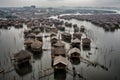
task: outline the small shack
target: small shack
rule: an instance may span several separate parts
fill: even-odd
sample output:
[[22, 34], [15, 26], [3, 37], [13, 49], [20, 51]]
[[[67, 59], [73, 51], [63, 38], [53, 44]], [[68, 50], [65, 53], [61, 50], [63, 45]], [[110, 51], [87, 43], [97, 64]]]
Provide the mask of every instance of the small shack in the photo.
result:
[[56, 57], [57, 56], [61, 56], [66, 57], [66, 50], [63, 48], [62, 47], [58, 48], [54, 48], [52, 47], [51, 51], [51, 55], [52, 59]]
[[71, 50], [70, 48], [69, 55], [71, 59], [75, 58], [79, 58], [80, 56], [80, 49], [76, 48], [72, 48]]
[[51, 43], [52, 47], [55, 43], [57, 43], [58, 40], [56, 36], [52, 36], [54, 37], [51, 37]]
[[55, 71], [58, 70], [65, 70], [67, 67], [67, 59], [66, 58], [61, 56], [58, 56], [54, 58], [53, 66]]
[[57, 36], [57, 34], [53, 32], [51, 32], [50, 35], [50, 37]]
[[58, 29], [55, 27], [50, 27], [50, 31], [56, 33], [58, 33]]
[[85, 32], [85, 27], [82, 25], [81, 24], [80, 32]]
[[83, 48], [90, 48], [91, 40], [89, 38], [85, 38], [83, 39], [82, 40], [82, 44]]
[[25, 50], [23, 50], [19, 51], [19, 52], [14, 54], [15, 65], [20, 65], [24, 64], [29, 63], [29, 61], [31, 58], [31, 53]]
[[43, 35], [42, 34], [38, 34], [37, 36], [36, 34], [36, 39], [42, 42], [43, 42]]
[[35, 33], [31, 33], [27, 35], [27, 38], [31, 38], [35, 39], [36, 34]]
[[77, 38], [72, 40], [71, 41], [71, 47], [74, 48], [75, 47], [80, 49], [80, 47], [81, 41]]
[[72, 37], [70, 33], [67, 33], [65, 32], [61, 34], [62, 40], [67, 42], [71, 42], [71, 37]]
[[26, 48], [30, 49], [31, 48], [31, 44], [35, 41], [34, 40], [30, 38], [26, 38], [28, 39], [25, 39], [24, 44], [26, 47]]
[[80, 40], [81, 40], [82, 34], [81, 32], [77, 32], [73, 33], [73, 39], [78, 38]]
[[36, 40], [31, 44], [31, 48], [33, 52], [42, 52], [42, 47], [43, 43], [37, 40]]
[[36, 34], [37, 34], [41, 32], [42, 31], [38, 28], [32, 31]]
[[60, 41], [56, 41], [58, 42], [54, 44], [53, 47], [58, 48], [65, 48], [65, 44]]

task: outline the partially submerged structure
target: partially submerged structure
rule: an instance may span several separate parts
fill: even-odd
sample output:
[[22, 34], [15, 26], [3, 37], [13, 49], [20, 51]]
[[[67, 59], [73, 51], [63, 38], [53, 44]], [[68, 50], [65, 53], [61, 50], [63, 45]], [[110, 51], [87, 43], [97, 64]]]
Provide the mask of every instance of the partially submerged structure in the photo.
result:
[[73, 39], [77, 38], [81, 40], [82, 34], [81, 32], [76, 32], [74, 33], [73, 34]]
[[75, 58], [79, 58], [80, 56], [80, 49], [76, 48], [72, 48], [71, 50], [70, 48], [69, 55], [71, 59]]
[[80, 47], [81, 41], [77, 38], [72, 40], [71, 41], [71, 47], [74, 48], [75, 47], [80, 49]]
[[31, 44], [31, 48], [33, 52], [42, 52], [42, 47], [43, 43], [37, 40], [36, 40]]
[[66, 58], [61, 56], [58, 56], [54, 58], [54, 60], [53, 64], [54, 70], [65, 70], [67, 67], [67, 59]]
[[34, 41], [34, 39], [28, 38], [26, 40], [25, 38], [24, 44], [26, 47], [26, 48], [30, 49], [31, 47], [31, 45]]
[[67, 32], [61, 34], [62, 40], [67, 42], [71, 42], [71, 39], [72, 37], [70, 33], [65, 33]]
[[85, 38], [83, 39], [82, 40], [82, 44], [83, 48], [90, 48], [91, 40], [89, 38]]
[[51, 43], [52, 47], [55, 43], [57, 43], [58, 40], [56, 36], [52, 36], [54, 37], [51, 37]]
[[31, 53], [25, 50], [23, 50], [19, 51], [19, 52], [14, 54], [15, 65], [20, 65], [24, 64], [29, 63], [29, 59], [30, 60], [32, 55], [31, 54]]

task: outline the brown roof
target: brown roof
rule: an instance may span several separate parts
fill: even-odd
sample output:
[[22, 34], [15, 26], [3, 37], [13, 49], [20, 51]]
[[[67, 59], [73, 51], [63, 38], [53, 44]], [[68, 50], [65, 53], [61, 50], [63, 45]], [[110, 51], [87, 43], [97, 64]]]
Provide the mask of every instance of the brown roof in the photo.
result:
[[88, 38], [84, 38], [83, 40], [82, 38], [82, 42], [85, 43], [90, 43], [92, 41]]
[[74, 38], [76, 39], [71, 40], [71, 43], [80, 43], [81, 42], [78, 38]]
[[67, 66], [67, 59], [65, 57], [59, 56], [54, 58], [54, 63], [53, 64], [54, 66], [60, 63], [61, 63]]
[[26, 36], [28, 37], [35, 37], [37, 35], [35, 33], [31, 33]]
[[36, 40], [31, 44], [31, 48], [41, 48], [42, 46], [42, 42], [41, 42], [37, 40]]
[[82, 36], [82, 33], [80, 32], [76, 32], [72, 34], [74, 35], [78, 35]]
[[58, 42], [53, 45], [59, 47], [64, 47], [66, 45], [60, 41], [56, 41]]
[[32, 44], [34, 40], [29, 38], [25, 39], [24, 45], [25, 44]]
[[71, 50], [70, 48], [70, 52], [69, 50], [70, 54], [75, 53], [75, 52], [80, 54], [80, 49], [76, 48], [72, 48]]
[[31, 53], [25, 50], [22, 50], [18, 52], [19, 53], [14, 54], [14, 59], [18, 62], [27, 58], [30, 59], [31, 57]]

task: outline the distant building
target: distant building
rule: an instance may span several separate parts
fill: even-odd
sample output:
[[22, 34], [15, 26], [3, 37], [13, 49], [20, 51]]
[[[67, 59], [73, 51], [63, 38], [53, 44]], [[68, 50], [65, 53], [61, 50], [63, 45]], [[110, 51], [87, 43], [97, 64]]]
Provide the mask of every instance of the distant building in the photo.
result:
[[31, 5], [31, 8], [36, 8], [36, 6], [35, 5]]

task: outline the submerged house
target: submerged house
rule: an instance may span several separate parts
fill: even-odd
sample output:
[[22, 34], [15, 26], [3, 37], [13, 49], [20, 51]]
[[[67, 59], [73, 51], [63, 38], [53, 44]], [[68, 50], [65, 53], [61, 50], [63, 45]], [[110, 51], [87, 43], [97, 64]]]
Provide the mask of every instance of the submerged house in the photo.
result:
[[34, 41], [34, 39], [28, 38], [26, 40], [25, 38], [24, 45], [27, 46], [25, 47], [29, 49], [30, 47], [31, 49], [31, 45]]
[[90, 48], [91, 40], [89, 38], [85, 38], [83, 39], [82, 40], [82, 44], [83, 48]]
[[80, 56], [80, 49], [76, 48], [72, 48], [71, 50], [70, 48], [69, 55], [71, 59], [75, 58], [79, 58]]
[[20, 65], [24, 64], [29, 63], [29, 61], [31, 58], [31, 53], [25, 50], [23, 50], [19, 51], [19, 52], [14, 54], [14, 58], [15, 62], [16, 65]]
[[38, 34], [37, 36], [36, 34], [36, 39], [42, 42], [43, 42], [43, 35], [42, 34]]
[[67, 42], [71, 42], [71, 39], [72, 37], [70, 33], [65, 33], [67, 32], [61, 34], [62, 40]]
[[81, 24], [80, 32], [85, 32], [85, 27], [82, 25]]
[[66, 50], [64, 48], [60, 47], [61, 48], [52, 48], [51, 51], [51, 56], [53, 60], [56, 56], [58, 56], [66, 57]]
[[54, 44], [53, 47], [58, 48], [65, 48], [65, 44], [60, 41], [56, 41], [58, 42]]
[[54, 58], [54, 60], [53, 64], [54, 70], [65, 70], [67, 67], [67, 59], [66, 58], [61, 56], [58, 56]]
[[36, 34], [35, 33], [31, 33], [27, 35], [27, 38], [31, 38], [35, 39]]
[[81, 41], [77, 38], [72, 40], [71, 41], [71, 47], [74, 48], [75, 47], [80, 49], [80, 47]]
[[52, 47], [55, 43], [57, 43], [58, 40], [56, 36], [52, 36], [54, 37], [51, 37], [51, 43]]
[[50, 27], [50, 31], [56, 33], [58, 33], [58, 29], [55, 27]]
[[51, 32], [50, 35], [50, 37], [57, 36], [57, 34], [53, 32]]
[[76, 32], [74, 33], [73, 34], [73, 39], [77, 38], [81, 40], [82, 34], [81, 32]]
[[31, 48], [33, 52], [42, 52], [42, 47], [43, 43], [37, 40], [36, 40], [31, 44]]

